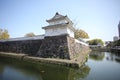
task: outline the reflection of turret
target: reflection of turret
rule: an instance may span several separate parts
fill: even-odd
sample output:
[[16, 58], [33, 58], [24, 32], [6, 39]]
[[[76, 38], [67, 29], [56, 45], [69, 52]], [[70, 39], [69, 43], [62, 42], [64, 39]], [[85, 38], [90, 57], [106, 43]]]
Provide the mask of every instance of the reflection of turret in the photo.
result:
[[89, 54], [90, 59], [97, 60], [103, 60], [105, 55], [105, 53], [103, 52], [96, 52], [94, 51]]

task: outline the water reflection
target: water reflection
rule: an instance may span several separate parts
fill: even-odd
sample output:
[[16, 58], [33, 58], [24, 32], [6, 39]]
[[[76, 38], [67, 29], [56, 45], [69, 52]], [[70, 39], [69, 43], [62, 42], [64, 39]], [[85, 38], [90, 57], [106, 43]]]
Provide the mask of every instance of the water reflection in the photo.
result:
[[101, 52], [93, 51], [89, 54], [89, 58], [94, 60], [101, 61], [103, 60], [105, 56], [105, 52]]
[[120, 53], [107, 53], [106, 58], [106, 60], [111, 61], [115, 61], [119, 63], [120, 63]]
[[1, 80], [4, 69], [4, 66], [0, 65], [0, 80]]
[[76, 80], [84, 78], [88, 75], [90, 70], [89, 66], [85, 65], [78, 69], [76, 69], [60, 66], [57, 65], [43, 64], [32, 63], [17, 61], [13, 59], [3, 58], [0, 57], [0, 80]]
[[119, 77], [120, 71], [120, 55], [119, 53], [103, 52], [91, 52], [88, 60], [85, 65], [78, 69], [75, 69], [62, 66], [46, 64], [30, 63], [26, 62], [22, 62], [19, 60], [12, 59], [0, 57], [0, 80], [120, 80], [120, 75]]

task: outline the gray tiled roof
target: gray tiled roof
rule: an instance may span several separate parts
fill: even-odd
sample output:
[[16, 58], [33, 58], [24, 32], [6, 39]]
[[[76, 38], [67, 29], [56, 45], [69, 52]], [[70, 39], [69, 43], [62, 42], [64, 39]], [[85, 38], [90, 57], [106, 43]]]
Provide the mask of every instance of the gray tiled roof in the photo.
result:
[[43, 29], [47, 29], [57, 27], [61, 26], [60, 27], [68, 25], [68, 23], [59, 23], [61, 24], [49, 25], [41, 28]]
[[63, 19], [68, 16], [64, 16], [60, 14], [57, 12], [54, 17], [48, 20], [45, 21], [49, 22], [54, 21], [59, 19]]

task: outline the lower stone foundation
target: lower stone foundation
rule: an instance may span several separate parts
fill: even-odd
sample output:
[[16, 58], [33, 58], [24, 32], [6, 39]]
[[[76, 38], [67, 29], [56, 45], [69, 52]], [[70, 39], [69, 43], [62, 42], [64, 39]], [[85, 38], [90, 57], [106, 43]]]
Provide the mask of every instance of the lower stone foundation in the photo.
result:
[[84, 53], [84, 51], [89, 49], [88, 46], [86, 46], [82, 44], [75, 42], [75, 39], [70, 37], [67, 35], [59, 35], [61, 36], [57, 36], [45, 37], [44, 39], [30, 40], [25, 40], [9, 41], [5, 41], [1, 42], [0, 40], [0, 52], [9, 52], [18, 53], [16, 54], [22, 53], [26, 54], [30, 56], [34, 56], [42, 58], [54, 58], [65, 59], [72, 60], [70, 59], [74, 59], [78, 60], [76, 58], [79, 56], [84, 55], [81, 53]]

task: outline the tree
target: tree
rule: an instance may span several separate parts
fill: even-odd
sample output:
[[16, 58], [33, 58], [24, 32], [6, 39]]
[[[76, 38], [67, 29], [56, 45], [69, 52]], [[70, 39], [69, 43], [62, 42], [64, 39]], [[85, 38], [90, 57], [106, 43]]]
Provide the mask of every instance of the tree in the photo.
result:
[[90, 45], [100, 45], [98, 44], [103, 45], [104, 45], [104, 42], [100, 39], [95, 39], [87, 41], [89, 44]]
[[74, 34], [76, 39], [83, 38], [87, 38], [85, 39], [89, 38], [88, 34], [83, 30], [79, 29], [75, 29], [75, 33]]
[[8, 30], [4, 29], [0, 29], [0, 40], [4, 39], [2, 40], [7, 39], [10, 37], [10, 36], [8, 32]]
[[25, 34], [25, 37], [31, 37], [35, 36], [35, 34], [31, 32], [32, 33], [29, 33]]
[[120, 38], [119, 40], [112, 42], [105, 46], [109, 47], [113, 47], [120, 46]]

